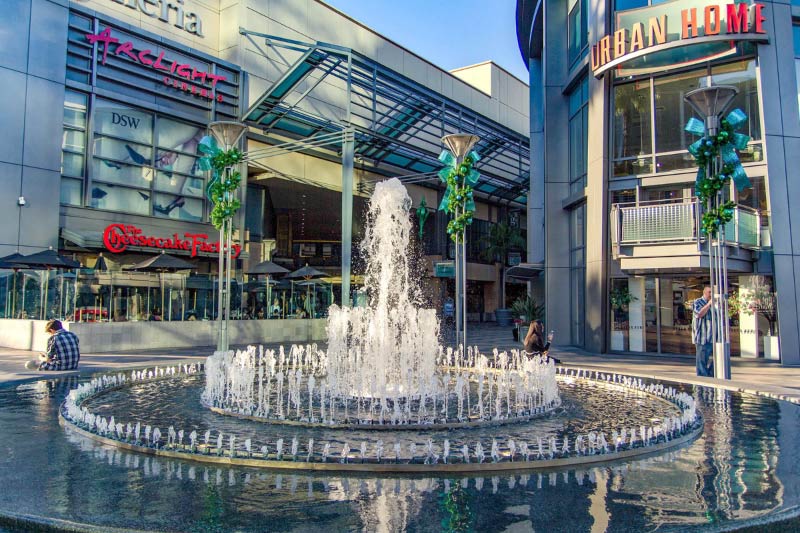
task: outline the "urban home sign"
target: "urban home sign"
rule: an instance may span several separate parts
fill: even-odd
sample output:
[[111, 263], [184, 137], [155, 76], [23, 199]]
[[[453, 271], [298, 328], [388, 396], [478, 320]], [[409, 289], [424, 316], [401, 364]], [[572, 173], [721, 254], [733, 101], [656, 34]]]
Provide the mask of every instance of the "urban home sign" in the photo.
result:
[[740, 2], [723, 3], [706, 0], [678, 0], [650, 7], [616, 12], [615, 32], [601, 38], [591, 49], [591, 68], [597, 78], [617, 66], [623, 75], [647, 74], [651, 72], [695, 64], [735, 53], [737, 42], [745, 41], [768, 42], [765, 26], [764, 4], [756, 3], [750, 5]]
[[[162, 82], [167, 86], [172, 87], [198, 97], [223, 102], [223, 96], [215, 91], [218, 82], [226, 80], [225, 76], [217, 75], [205, 70], [199, 70], [191, 65], [167, 58], [163, 50], [157, 54], [149, 49], [135, 50], [132, 41], [120, 42], [119, 38], [113, 37], [111, 28], [107, 27], [97, 34], [87, 34], [86, 38], [92, 44], [98, 43], [102, 53], [101, 65], [105, 65], [109, 54], [126, 57], [128, 59], [158, 72], [163, 72]], [[210, 88], [205, 86], [210, 84]]]
[[[177, 232], [169, 237], [156, 237], [144, 235], [141, 229], [133, 225], [116, 223], [106, 227], [103, 233], [103, 242], [106, 249], [113, 253], [122, 253], [130, 246], [163, 250], [177, 250], [189, 252], [192, 258], [201, 253], [219, 253], [220, 242], [208, 242], [209, 235], [202, 233], [185, 233], [181, 237]], [[233, 243], [232, 250], [232, 258], [237, 259], [241, 252], [241, 246]]]

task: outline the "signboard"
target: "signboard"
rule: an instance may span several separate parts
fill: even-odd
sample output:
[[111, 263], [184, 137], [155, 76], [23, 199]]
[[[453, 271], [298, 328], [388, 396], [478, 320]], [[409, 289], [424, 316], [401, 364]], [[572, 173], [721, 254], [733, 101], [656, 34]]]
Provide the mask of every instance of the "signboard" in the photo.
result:
[[166, 24], [172, 23], [174, 26], [198, 37], [204, 37], [202, 30], [202, 22], [199, 16], [194, 12], [188, 10], [184, 4], [184, 0], [107, 0], [105, 1], [124, 6], [136, 12], [151, 18], [155, 18]]
[[516, 266], [520, 264], [521, 262], [521, 253], [519, 252], [509, 252], [508, 254], [507, 261], [509, 266]]
[[[163, 250], [175, 250], [188, 251], [193, 258], [200, 252], [207, 253], [218, 253], [220, 249], [220, 242], [208, 242], [209, 235], [201, 233], [184, 233], [181, 237], [177, 232], [168, 237], [156, 237], [144, 235], [142, 230], [134, 225], [124, 224], [111, 224], [104, 229], [103, 236], [103, 242], [106, 249], [113, 253], [122, 253], [130, 246]], [[235, 260], [241, 254], [241, 246], [233, 243], [231, 254]]]
[[106, 64], [109, 55], [122, 57], [151, 69], [162, 75], [161, 81], [166, 86], [174, 88], [196, 97], [223, 102], [223, 95], [215, 91], [217, 83], [226, 80], [226, 77], [180, 61], [175, 58], [165, 57], [166, 51], [156, 52], [147, 48], [136, 50], [132, 41], [122, 41], [113, 35], [111, 28], [107, 27], [96, 34], [86, 34], [86, 38], [90, 44], [97, 44], [102, 66]]
[[612, 34], [604, 36], [591, 48], [591, 68], [597, 78], [615, 67], [619, 76], [646, 74], [672, 68], [689, 66], [733, 54], [739, 42], [768, 42], [765, 26], [764, 4], [756, 3], [750, 5], [740, 0], [727, 3], [711, 0], [677, 0], [643, 8], [616, 12], [615, 29]]
[[455, 278], [455, 265], [453, 261], [447, 261], [445, 262], [434, 262], [434, 276], [442, 278]]

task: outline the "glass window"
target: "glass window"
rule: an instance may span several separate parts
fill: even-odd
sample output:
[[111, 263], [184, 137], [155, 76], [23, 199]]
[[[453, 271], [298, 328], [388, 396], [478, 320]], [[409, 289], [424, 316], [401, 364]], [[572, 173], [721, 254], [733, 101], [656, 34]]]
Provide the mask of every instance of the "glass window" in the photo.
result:
[[588, 48], [588, 38], [587, 15], [586, 0], [568, 0], [568, 34], [569, 38], [568, 49], [568, 55], [570, 64], [584, 56]]
[[153, 168], [134, 165], [97, 158], [93, 159], [93, 180], [113, 183], [123, 185], [145, 188], [149, 189], [153, 176]]
[[719, 85], [728, 85], [735, 86], [739, 91], [729, 109], [734, 109], [738, 108], [745, 112], [748, 118], [747, 124], [739, 127], [738, 131], [747, 134], [754, 140], [761, 140], [760, 113], [758, 98], [758, 91], [755, 60], [749, 60], [712, 67], [712, 83]]
[[134, 108], [111, 102], [98, 99], [94, 113], [94, 131], [99, 134], [103, 134], [144, 144], [152, 144], [153, 138], [152, 132], [153, 128], [153, 115]]
[[68, 205], [80, 205], [82, 198], [82, 180], [74, 179], [70, 179], [62, 177], [60, 192], [60, 203]]
[[141, 190], [132, 189], [111, 184], [93, 183], [90, 195], [90, 206], [95, 208], [102, 209], [127, 212], [137, 214], [146, 215], [150, 215], [150, 192]]
[[585, 77], [569, 96], [570, 117], [569, 122], [569, 155], [570, 177], [570, 194], [578, 192], [586, 186], [588, 138], [588, 77]]
[[155, 216], [166, 218], [199, 222], [203, 220], [203, 204], [202, 200], [186, 198], [180, 195], [162, 194], [159, 193], [154, 195], [153, 211]]
[[61, 172], [62, 176], [60, 198], [61, 203], [69, 205], [82, 205], [82, 179], [67, 179], [66, 176], [78, 178], [83, 178], [85, 174], [85, 159], [86, 139], [88, 95], [70, 90], [66, 90], [65, 95], [63, 121]]
[[197, 147], [199, 142], [205, 134], [205, 128], [194, 125], [159, 117], [157, 131], [157, 145], [160, 147], [191, 154], [197, 154]]
[[704, 85], [707, 74], [707, 68], [686, 72], [671, 76], [654, 79], [655, 105], [655, 140], [657, 153], [685, 150], [696, 138], [684, 130], [684, 126], [691, 116], [697, 116], [692, 109], [683, 99], [687, 93]]
[[585, 266], [586, 262], [585, 253], [585, 227], [586, 205], [582, 204], [570, 212], [570, 302], [571, 344], [578, 346], [582, 346], [584, 342], [585, 306]]
[[615, 0], [615, 10], [619, 11], [644, 7], [648, 5], [648, 0]]
[[155, 188], [160, 191], [189, 196], [203, 197], [204, 193], [204, 181], [199, 178], [195, 178], [170, 172], [163, 172], [159, 171], [156, 174]]
[[151, 147], [147, 146], [96, 135], [94, 139], [94, 153], [95, 157], [101, 157], [105, 159], [112, 159], [119, 162], [134, 165], [151, 165], [152, 151]]
[[646, 80], [615, 86], [614, 91], [614, 119], [613, 140], [614, 172], [615, 176], [647, 173], [652, 172], [651, 101], [650, 80]]

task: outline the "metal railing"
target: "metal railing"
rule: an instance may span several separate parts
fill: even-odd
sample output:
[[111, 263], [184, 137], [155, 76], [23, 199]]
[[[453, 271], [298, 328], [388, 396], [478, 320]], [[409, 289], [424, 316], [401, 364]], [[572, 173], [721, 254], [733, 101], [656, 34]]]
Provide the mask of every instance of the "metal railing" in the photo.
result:
[[[687, 202], [670, 200], [649, 202], [641, 202], [637, 204], [613, 204], [611, 208], [610, 221], [612, 243], [619, 255], [619, 247], [624, 245], [698, 243], [698, 248], [705, 239], [700, 232], [701, 218], [699, 214], [699, 204], [697, 200]], [[761, 248], [761, 236], [760, 232], [761, 222], [759, 212], [746, 206], [736, 205], [733, 218], [724, 228], [726, 241], [731, 245], [754, 249]]]

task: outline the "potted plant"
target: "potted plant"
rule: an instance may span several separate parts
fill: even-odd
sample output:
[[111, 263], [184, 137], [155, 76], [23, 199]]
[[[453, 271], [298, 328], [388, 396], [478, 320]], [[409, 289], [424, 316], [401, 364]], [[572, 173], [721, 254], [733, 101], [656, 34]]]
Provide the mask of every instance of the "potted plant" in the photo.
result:
[[631, 295], [627, 285], [618, 285], [612, 289], [609, 295], [609, 299], [613, 316], [613, 326], [611, 334], [611, 350], [616, 350], [621, 351], [625, 349], [624, 344], [624, 332], [627, 328], [627, 324], [628, 318], [627, 314], [630, 303], [639, 299]]
[[779, 351], [778, 336], [776, 335], [777, 313], [777, 302], [776, 295], [768, 283], [763, 279], [759, 279], [759, 281], [752, 287], [748, 296], [744, 298], [740, 305], [741, 311], [748, 315], [756, 314], [762, 316], [768, 323], [768, 333], [763, 337], [764, 351], [765, 358], [775, 360], [779, 359]]
[[[541, 320], [544, 318], [545, 306], [537, 302], [537, 300], [529, 295], [516, 299], [511, 306], [511, 313], [520, 319], [518, 325], [521, 326], [537, 320]], [[520, 330], [515, 327], [514, 334], [515, 340], [519, 340]]]
[[519, 229], [505, 222], [501, 222], [491, 226], [488, 235], [482, 239], [482, 243], [485, 248], [482, 253], [483, 257], [488, 260], [497, 262], [500, 257], [501, 288], [500, 289], [500, 307], [495, 311], [495, 315], [498, 325], [507, 326], [511, 324], [511, 311], [505, 307], [505, 268], [508, 255], [509, 252], [516, 249], [524, 249], [525, 245], [525, 241]]

